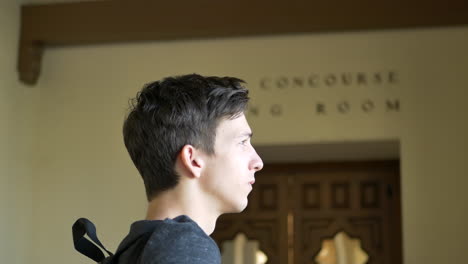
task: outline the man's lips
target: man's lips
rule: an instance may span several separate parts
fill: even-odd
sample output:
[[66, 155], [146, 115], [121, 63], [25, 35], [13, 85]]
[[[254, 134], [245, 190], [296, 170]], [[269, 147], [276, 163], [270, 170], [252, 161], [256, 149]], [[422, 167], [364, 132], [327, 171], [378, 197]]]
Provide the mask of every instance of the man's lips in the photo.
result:
[[252, 185], [255, 183], [255, 180], [252, 180], [248, 183]]

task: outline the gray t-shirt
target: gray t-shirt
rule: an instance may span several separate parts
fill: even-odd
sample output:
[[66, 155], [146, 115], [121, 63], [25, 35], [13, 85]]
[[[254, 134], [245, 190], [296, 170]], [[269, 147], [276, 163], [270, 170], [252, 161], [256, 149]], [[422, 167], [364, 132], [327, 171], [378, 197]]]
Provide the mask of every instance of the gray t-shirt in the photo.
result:
[[145, 220], [134, 222], [131, 226], [129, 234], [124, 239], [118, 247], [113, 263], [124, 264], [218, 264], [222, 263], [219, 248], [212, 238], [207, 235], [196, 223], [187, 216], [182, 215], [173, 219], [157, 220]]

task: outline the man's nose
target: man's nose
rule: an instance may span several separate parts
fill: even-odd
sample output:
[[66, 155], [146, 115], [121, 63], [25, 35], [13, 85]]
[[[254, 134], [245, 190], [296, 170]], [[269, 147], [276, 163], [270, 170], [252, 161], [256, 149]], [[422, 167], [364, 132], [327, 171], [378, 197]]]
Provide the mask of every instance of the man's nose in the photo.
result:
[[253, 148], [254, 153], [253, 158], [251, 164], [251, 169], [255, 170], [256, 171], [260, 171], [263, 167], [263, 162], [261, 158]]

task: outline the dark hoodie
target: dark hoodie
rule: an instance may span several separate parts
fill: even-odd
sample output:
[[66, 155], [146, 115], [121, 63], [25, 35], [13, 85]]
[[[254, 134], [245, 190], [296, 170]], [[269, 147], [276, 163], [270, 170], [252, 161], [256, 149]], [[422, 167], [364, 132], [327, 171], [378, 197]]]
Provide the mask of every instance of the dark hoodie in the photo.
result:
[[114, 257], [111, 263], [120, 264], [213, 264], [221, 264], [221, 259], [220, 252], [216, 243], [192, 220], [188, 216], [182, 215], [173, 219], [157, 220], [144, 220], [135, 222], [131, 225], [129, 233], [120, 244]]

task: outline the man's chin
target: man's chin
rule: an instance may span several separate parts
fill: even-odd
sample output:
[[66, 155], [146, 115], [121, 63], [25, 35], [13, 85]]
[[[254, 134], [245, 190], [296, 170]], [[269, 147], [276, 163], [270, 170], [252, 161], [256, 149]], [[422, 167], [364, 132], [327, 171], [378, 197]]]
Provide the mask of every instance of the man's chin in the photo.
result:
[[247, 208], [248, 203], [247, 198], [246, 200], [239, 208], [238, 214], [239, 213], [243, 211]]
[[248, 204], [248, 203], [247, 199], [245, 202], [236, 204], [237, 205], [233, 205], [229, 210], [228, 209], [226, 213], [239, 213], [243, 212], [246, 208]]

